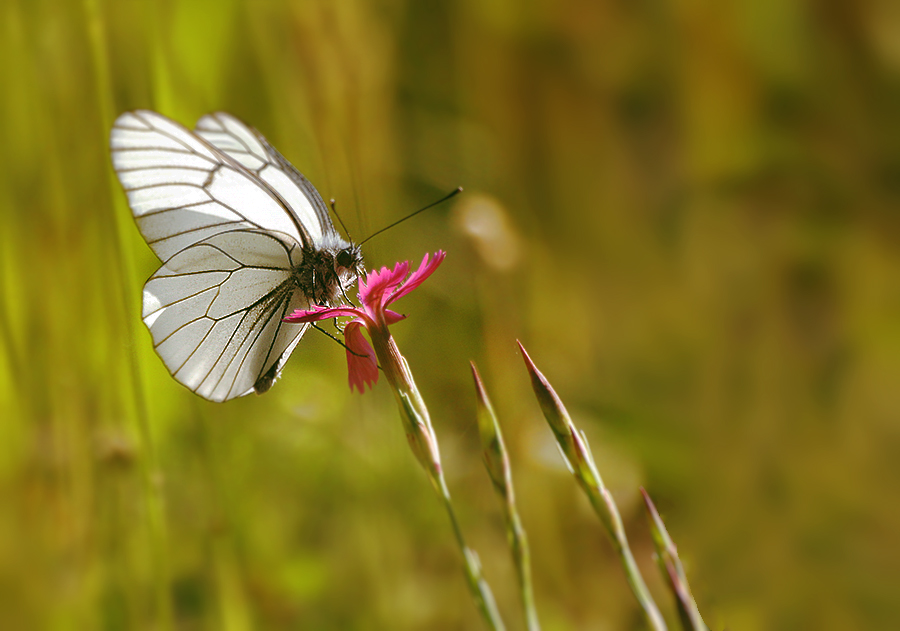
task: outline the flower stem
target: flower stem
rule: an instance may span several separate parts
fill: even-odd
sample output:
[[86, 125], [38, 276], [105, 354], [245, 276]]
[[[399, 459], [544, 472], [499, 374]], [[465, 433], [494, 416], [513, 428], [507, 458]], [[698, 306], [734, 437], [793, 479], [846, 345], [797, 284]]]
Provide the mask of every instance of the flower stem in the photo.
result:
[[394, 392], [408, 440], [415, 456], [428, 475], [433, 487], [442, 500], [449, 516], [457, 543], [463, 555], [465, 576], [477, 608], [491, 631], [505, 631], [505, 626], [501, 618], [489, 586], [483, 575], [480, 562], [477, 555], [466, 543], [452, 504], [450, 493], [443, 475], [438, 444], [427, 408], [416, 386], [407, 362], [400, 353], [392, 337], [386, 329], [370, 333], [377, 357]]
[[641, 487], [641, 492], [650, 521], [652, 537], [657, 551], [657, 563], [675, 598], [682, 627], [687, 631], [708, 631], [691, 592], [683, 566], [677, 552], [677, 548], [669, 535], [665, 526], [652, 500], [647, 492]]
[[448, 489], [441, 474], [439, 492], [442, 498], [453, 528], [454, 534], [464, 558], [465, 565], [464, 570], [469, 587], [480, 613], [492, 630], [499, 631], [504, 631], [505, 627], [498, 610], [491, 590], [482, 572], [480, 562], [476, 552], [467, 546], [454, 510]]
[[528, 631], [540, 631], [540, 626], [536, 610], [531, 579], [530, 558], [530, 553], [526, 534], [514, 502], [507, 502], [504, 507], [509, 539], [513, 554], [526, 621]]
[[[453, 506], [449, 490], [446, 484], [440, 464], [438, 447], [426, 409], [413, 383], [410, 379], [415, 396], [411, 397], [406, 392], [396, 392], [402, 419], [407, 428], [407, 436], [414, 453], [428, 474], [434, 488], [442, 500], [449, 516], [455, 537], [464, 559], [464, 570], [469, 587], [476, 605], [485, 621], [493, 631], [505, 631], [505, 626], [501, 618], [489, 586], [483, 575], [480, 562], [475, 551], [467, 546]], [[425, 461], [426, 452], [433, 454], [436, 458], [430, 462]], [[420, 414], [418, 408], [425, 411], [424, 415]], [[417, 406], [412, 401], [418, 401]]]
[[655, 631], [667, 631], [667, 626], [646, 585], [630, 549], [623, 524], [616, 505], [609, 491], [605, 486], [597, 469], [586, 436], [573, 423], [564, 405], [549, 382], [533, 363], [520, 342], [519, 347], [531, 378], [533, 389], [546, 419], [557, 440], [568, 467], [585, 493], [608, 533], [623, 565], [628, 583], [642, 608], [649, 625]]
[[474, 362], [471, 365], [477, 396], [477, 418], [482, 445], [485, 466], [495, 490], [502, 502], [508, 542], [510, 546], [516, 570], [523, 607], [528, 631], [540, 631], [540, 626], [536, 611], [531, 578], [530, 555], [527, 537], [518, 512], [512, 478], [510, 462], [503, 438], [499, 423]]
[[576, 476], [580, 485], [587, 495], [595, 511], [607, 529], [625, 570], [626, 578], [636, 598], [639, 602], [651, 627], [657, 631], [666, 631], [667, 627], [643, 579], [639, 569], [630, 549], [622, 520], [615, 503], [608, 489], [603, 485], [591, 458], [590, 465], [593, 470], [595, 482], [587, 480], [581, 476]]

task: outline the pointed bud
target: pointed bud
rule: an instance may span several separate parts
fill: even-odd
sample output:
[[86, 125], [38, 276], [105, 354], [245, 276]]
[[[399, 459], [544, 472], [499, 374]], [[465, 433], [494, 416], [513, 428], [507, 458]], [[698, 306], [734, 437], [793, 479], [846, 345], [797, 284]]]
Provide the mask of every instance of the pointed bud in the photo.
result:
[[545, 418], [554, 434], [570, 469], [581, 480], [590, 486], [599, 487], [603, 484], [595, 467], [591, 453], [583, 433], [578, 430], [572, 421], [564, 405], [546, 378], [536, 367], [522, 344], [517, 341], [531, 379], [533, 389]]
[[613, 540], [622, 562], [630, 585], [643, 610], [649, 624], [655, 631], [665, 631], [666, 625], [644, 582], [629, 546], [620, 514], [610, 492], [605, 487], [593, 460], [585, 435], [577, 429], [561, 401], [545, 377], [536, 367], [520, 342], [517, 342], [531, 378], [533, 389], [547, 421], [556, 437], [559, 447], [570, 465], [576, 480], [585, 492], [595, 511]]
[[511, 481], [509, 461], [498, 422], [480, 376], [474, 363], [470, 362], [477, 395], [477, 418], [483, 451], [485, 466], [497, 492], [506, 499], [511, 494]]
[[549, 382], [534, 364], [521, 342], [516, 340], [521, 352], [531, 379], [533, 389], [546, 419], [557, 436], [570, 433], [571, 421], [564, 405], [553, 389]]
[[686, 576], [677, 553], [677, 549], [648, 493], [641, 487], [641, 492], [650, 521], [651, 532], [657, 554], [657, 562], [675, 598], [683, 628], [690, 631], [708, 631], [690, 591]]
[[418, 411], [409, 394], [402, 392], [397, 392], [396, 394], [406, 435], [414, 454], [419, 462], [426, 471], [436, 488], [440, 486], [440, 480], [442, 476], [441, 461], [436, 439], [429, 423]]

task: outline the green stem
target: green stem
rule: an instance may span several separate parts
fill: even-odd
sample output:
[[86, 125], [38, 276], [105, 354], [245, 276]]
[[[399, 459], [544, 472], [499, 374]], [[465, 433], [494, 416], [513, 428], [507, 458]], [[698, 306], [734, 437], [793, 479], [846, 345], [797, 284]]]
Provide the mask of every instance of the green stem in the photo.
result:
[[448, 488], [445, 483], [443, 475], [440, 475], [438, 492], [442, 498], [453, 528], [454, 534], [464, 559], [466, 579], [479, 610], [485, 620], [491, 629], [497, 631], [505, 631], [505, 627], [498, 610], [491, 590], [481, 571], [481, 566], [476, 553], [466, 544], [454, 510]]
[[645, 584], [629, 547], [623, 524], [614, 500], [604, 485], [595, 464], [586, 438], [573, 423], [564, 405], [546, 378], [536, 367], [519, 341], [519, 347], [531, 378], [533, 389], [546, 419], [555, 436], [570, 470], [585, 493], [610, 536], [623, 565], [628, 582], [650, 625], [656, 631], [667, 631], [667, 627]]
[[641, 487], [641, 491], [650, 520], [651, 533], [657, 553], [657, 563], [675, 598], [682, 627], [687, 631], [708, 631], [690, 589], [686, 575], [675, 545], [668, 533], [664, 523], [648, 493]]
[[505, 510], [509, 540], [512, 550], [528, 631], [541, 631], [535, 605], [531, 578], [530, 559], [530, 552], [526, 534], [515, 506], [514, 499], [510, 498], [505, 505]]
[[652, 597], [643, 579], [639, 569], [630, 549], [622, 520], [615, 503], [609, 491], [599, 482], [601, 478], [591, 462], [592, 473], [596, 482], [592, 485], [582, 477], [578, 476], [579, 483], [587, 495], [593, 507], [610, 534], [625, 571], [627, 580], [635, 596], [639, 602], [652, 629], [656, 631], [667, 631], [667, 626]]
[[[466, 545], [440, 465], [439, 449], [427, 409], [416, 388], [404, 359], [397, 353], [400, 363], [393, 374], [404, 373], [403, 381], [391, 381], [410, 444], [418, 460], [428, 474], [433, 486], [443, 501], [449, 517], [457, 543], [463, 555], [465, 575], [476, 606], [487, 624], [492, 631], [505, 631], [505, 626], [501, 618], [489, 586], [482, 573], [477, 554]], [[379, 355], [379, 360], [385, 365], [384, 358]], [[391, 345], [396, 349], [391, 338]]]
[[470, 362], [476, 391], [477, 409], [476, 415], [483, 451], [484, 463], [495, 491], [502, 500], [508, 542], [513, 557], [525, 617], [528, 631], [540, 631], [540, 626], [535, 607], [531, 578], [530, 555], [526, 534], [517, 510], [509, 457], [498, 420], [474, 362]]

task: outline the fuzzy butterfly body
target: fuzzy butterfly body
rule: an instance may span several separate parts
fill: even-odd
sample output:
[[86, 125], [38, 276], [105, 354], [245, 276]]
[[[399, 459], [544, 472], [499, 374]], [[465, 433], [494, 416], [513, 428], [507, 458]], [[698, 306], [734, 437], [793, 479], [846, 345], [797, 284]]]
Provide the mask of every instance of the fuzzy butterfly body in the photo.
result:
[[125, 191], [140, 232], [163, 263], [143, 287], [143, 319], [152, 334], [154, 348], [175, 379], [199, 395], [216, 402], [270, 389], [308, 325], [287, 324], [281, 318], [298, 309], [342, 303], [345, 288], [354, 283], [362, 268], [361, 250], [337, 234], [324, 202], [312, 184], [257, 132], [229, 114], [217, 113], [201, 117], [193, 132], [151, 110], [122, 113], [113, 126], [110, 142], [113, 166]]

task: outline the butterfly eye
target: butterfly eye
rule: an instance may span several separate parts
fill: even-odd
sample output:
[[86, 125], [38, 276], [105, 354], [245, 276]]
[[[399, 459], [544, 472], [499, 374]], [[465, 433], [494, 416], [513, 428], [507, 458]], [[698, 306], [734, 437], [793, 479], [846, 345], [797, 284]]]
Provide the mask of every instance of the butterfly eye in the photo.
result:
[[349, 249], [344, 249], [339, 252], [336, 258], [336, 262], [342, 267], [346, 268], [350, 268], [353, 261], [353, 257]]

